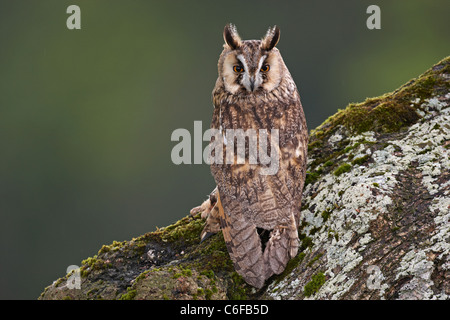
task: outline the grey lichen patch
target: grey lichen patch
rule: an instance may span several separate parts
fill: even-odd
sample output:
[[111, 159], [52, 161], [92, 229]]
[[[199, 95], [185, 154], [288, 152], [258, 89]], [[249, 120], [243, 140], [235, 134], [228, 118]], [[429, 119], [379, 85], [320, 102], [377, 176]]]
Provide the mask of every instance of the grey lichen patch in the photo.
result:
[[[396, 202], [397, 190], [399, 186], [398, 175], [402, 172], [409, 172], [411, 166], [420, 172], [421, 182], [430, 195], [448, 195], [448, 185], [437, 183], [446, 179], [442, 174], [444, 169], [447, 173], [450, 169], [449, 152], [442, 147], [443, 137], [450, 137], [450, 129], [444, 127], [450, 121], [448, 103], [448, 96], [439, 97], [441, 103], [441, 113], [424, 124], [416, 124], [410, 127], [401, 139], [390, 140], [388, 145], [373, 152], [374, 163], [366, 167], [353, 167], [345, 178], [337, 180], [330, 175], [323, 177], [323, 182], [317, 191], [319, 195], [314, 198], [314, 203], [309, 203], [309, 207], [314, 207], [320, 212], [335, 202], [339, 202], [341, 209], [324, 223], [340, 235], [340, 240], [336, 241], [322, 235], [322, 239], [313, 237], [313, 242], [323, 248], [327, 248], [328, 268], [325, 273], [329, 275], [333, 280], [341, 275], [345, 277], [346, 282], [337, 283], [330, 281], [328, 286], [324, 286], [321, 291], [322, 297], [339, 298], [350, 289], [354, 280], [349, 276], [352, 270], [364, 260], [365, 245], [372, 240], [372, 236], [366, 232], [371, 230], [371, 222], [378, 218], [380, 214], [391, 212], [400, 207], [392, 205]], [[427, 288], [421, 296], [425, 298], [439, 298], [447, 297], [443, 294], [434, 295], [430, 288], [432, 284], [430, 277], [433, 270], [431, 262], [421, 264], [428, 270], [417, 274], [405, 288], [419, 288], [419, 284], [413, 285], [415, 278], [422, 279], [420, 283]], [[428, 251], [439, 252], [442, 259], [448, 259], [448, 242], [442, 239], [449, 236], [448, 229], [442, 229], [443, 223], [437, 234], [442, 238], [439, 242], [437, 236], [431, 237], [436, 241], [434, 246], [428, 247]], [[432, 205], [430, 211], [436, 213], [436, 225], [448, 218], [449, 206], [441, 200]], [[320, 192], [326, 192], [330, 187], [339, 190], [345, 190], [341, 200], [329, 196], [321, 201]], [[348, 245], [354, 238], [359, 239], [358, 250]], [[424, 153], [418, 144], [427, 143], [428, 152]], [[314, 215], [314, 212], [304, 212], [305, 217]], [[401, 151], [396, 153], [394, 146], [398, 146]], [[396, 276], [397, 280], [402, 275], [402, 271]], [[374, 184], [378, 186], [377, 190], [373, 190]], [[441, 212], [448, 212], [443, 217]], [[425, 283], [424, 278], [430, 280]], [[334, 271], [339, 269], [338, 274]]]
[[[443, 277], [448, 277], [450, 270], [450, 189], [447, 182], [447, 186], [442, 196], [434, 198], [430, 207], [430, 211], [437, 214], [434, 219], [436, 229], [426, 245], [422, 246], [412, 247], [402, 258], [399, 266], [396, 271], [396, 280], [407, 277], [411, 280], [400, 287], [398, 295], [399, 299], [415, 299], [419, 300], [428, 299], [450, 299], [450, 295], [449, 288], [444, 286], [440, 287], [436, 286], [433, 280], [433, 274], [441, 272]], [[439, 270], [438, 265], [441, 261], [441, 270]]]

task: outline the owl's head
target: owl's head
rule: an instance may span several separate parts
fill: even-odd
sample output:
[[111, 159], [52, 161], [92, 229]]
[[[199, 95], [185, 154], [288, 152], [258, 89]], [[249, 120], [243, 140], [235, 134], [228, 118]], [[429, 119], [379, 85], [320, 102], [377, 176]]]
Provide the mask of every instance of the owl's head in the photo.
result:
[[220, 57], [218, 66], [219, 70], [219, 78], [223, 83], [225, 90], [232, 94], [250, 95], [265, 92], [269, 92], [278, 87], [286, 70], [285, 66], [279, 51], [276, 47], [280, 37], [280, 31], [278, 27], [269, 28], [262, 40], [249, 40], [243, 41], [238, 34], [236, 27], [232, 23], [225, 26], [223, 35], [225, 42], [223, 51]]

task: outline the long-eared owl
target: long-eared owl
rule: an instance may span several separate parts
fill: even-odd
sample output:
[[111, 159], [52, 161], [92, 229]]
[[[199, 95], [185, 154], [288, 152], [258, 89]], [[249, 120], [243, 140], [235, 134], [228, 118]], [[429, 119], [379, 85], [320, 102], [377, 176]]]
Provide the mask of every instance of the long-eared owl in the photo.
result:
[[[216, 147], [212, 153], [215, 157], [211, 164], [211, 171], [217, 186], [201, 207], [195, 208], [191, 212], [203, 211], [202, 217], [207, 217], [206, 224], [201, 236], [202, 240], [221, 229], [231, 258], [238, 273], [252, 286], [261, 288], [270, 276], [281, 273], [290, 259], [297, 255], [299, 245], [298, 230], [302, 193], [306, 172], [308, 134], [306, 122], [297, 88], [276, 46], [280, 37], [279, 27], [270, 28], [262, 40], [241, 40], [234, 25], [228, 24], [224, 30], [224, 47], [218, 62], [218, 78], [212, 94], [214, 107], [211, 127], [216, 133], [212, 139]], [[244, 133], [245, 145], [244, 151], [240, 153], [238, 149], [239, 130]], [[275, 163], [263, 162], [263, 155], [270, 156]], [[249, 144], [256, 141], [256, 145], [253, 149]], [[266, 152], [259, 152], [264, 145]]]

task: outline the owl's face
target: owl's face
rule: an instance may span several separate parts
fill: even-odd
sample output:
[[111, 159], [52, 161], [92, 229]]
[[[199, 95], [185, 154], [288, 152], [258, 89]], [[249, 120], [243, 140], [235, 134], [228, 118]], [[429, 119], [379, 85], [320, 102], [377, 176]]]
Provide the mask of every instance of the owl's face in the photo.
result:
[[224, 38], [225, 42], [224, 49], [219, 60], [219, 80], [222, 80], [225, 90], [232, 94], [245, 95], [253, 95], [264, 92], [269, 92], [278, 87], [282, 79], [285, 68], [284, 63], [278, 50], [275, 46], [278, 42], [280, 35], [279, 27], [270, 28], [265, 37], [261, 40], [250, 40], [242, 41], [233, 25], [227, 25], [224, 30]]

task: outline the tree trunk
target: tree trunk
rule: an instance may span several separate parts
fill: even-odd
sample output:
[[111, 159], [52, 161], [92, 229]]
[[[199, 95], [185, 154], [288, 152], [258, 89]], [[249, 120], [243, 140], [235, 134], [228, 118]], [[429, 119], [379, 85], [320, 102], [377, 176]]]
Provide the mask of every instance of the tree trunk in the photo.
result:
[[130, 241], [118, 242], [102, 247], [96, 256], [83, 261], [81, 267], [53, 283], [41, 294], [40, 299], [326, 299], [449, 299], [450, 295], [450, 107], [449, 100], [450, 58], [447, 57], [420, 76], [393, 92], [358, 104], [351, 104], [331, 117], [311, 133], [309, 146], [308, 171], [302, 206], [300, 229], [301, 249], [282, 274], [270, 278], [262, 289], [258, 291], [246, 284], [234, 270], [220, 232], [200, 244], [200, 235], [205, 222], [200, 216], [183, 218], [172, 225], [144, 235]]

